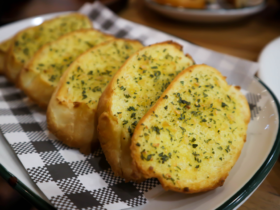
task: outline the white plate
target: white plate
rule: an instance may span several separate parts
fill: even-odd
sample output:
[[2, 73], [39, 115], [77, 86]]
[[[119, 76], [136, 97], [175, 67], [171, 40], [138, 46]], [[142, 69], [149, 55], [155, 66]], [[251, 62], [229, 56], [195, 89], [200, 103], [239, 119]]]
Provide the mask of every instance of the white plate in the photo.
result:
[[258, 75], [274, 92], [279, 100], [280, 100], [280, 80], [279, 82], [280, 76], [280, 36], [269, 43], [262, 51], [259, 58], [259, 65], [260, 67]]
[[[265, 178], [277, 160], [280, 150], [279, 123], [279, 105], [274, 95], [266, 86], [256, 79], [251, 78], [249, 83], [245, 91], [255, 94], [249, 98], [249, 102], [258, 104], [253, 110], [254, 120], [250, 122], [247, 135], [247, 141], [243, 149], [240, 157], [233, 169], [230, 173], [223, 186], [215, 190], [194, 195], [186, 195], [173, 192], [164, 192], [160, 186], [154, 189], [145, 194], [150, 203], [133, 209], [141, 210], [151, 209], [234, 209], [241, 205], [257, 188]], [[47, 199], [38, 188], [31, 180], [16, 156], [2, 135], [0, 137], [0, 163], [4, 165], [6, 169], [12, 173], [26, 185], [17, 189], [24, 196], [32, 202], [41, 203], [42, 209], [50, 209], [46, 204]], [[58, 13], [27, 19], [0, 28], [0, 42], [17, 32], [18, 30], [31, 25], [35, 25], [41, 22], [45, 19], [58, 15]], [[5, 177], [8, 173], [0, 168], [0, 175]], [[39, 197], [30, 196], [29, 190], [35, 192]]]
[[261, 11], [265, 8], [265, 4], [261, 4], [256, 6], [249, 7], [238, 9], [206, 9], [202, 10], [196, 9], [190, 9], [175, 7], [164, 5], [159, 4], [155, 2], [152, 0], [145, 0], [147, 6], [161, 14], [171, 18], [183, 21], [198, 22], [203, 22], [207, 23], [214, 22], [212, 23], [235, 21], [243, 18], [257, 13]]

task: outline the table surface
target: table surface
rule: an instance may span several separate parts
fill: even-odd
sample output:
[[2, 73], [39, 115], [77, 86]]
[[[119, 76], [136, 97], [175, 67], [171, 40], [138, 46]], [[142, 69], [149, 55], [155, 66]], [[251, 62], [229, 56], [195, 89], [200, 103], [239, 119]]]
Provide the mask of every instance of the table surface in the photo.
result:
[[[260, 53], [264, 46], [272, 40], [280, 35], [280, 1], [272, 0], [268, 0], [268, 5], [266, 9], [260, 13], [249, 18], [244, 19], [240, 21], [231, 23], [215, 24], [204, 24], [180, 22], [167, 18], [154, 12], [146, 7], [143, 0], [129, 0], [125, 8], [118, 12], [118, 15], [124, 18], [168, 33], [189, 41], [206, 48], [252, 61], [257, 61]], [[72, 10], [77, 10], [87, 0], [52, 0], [48, 1], [36, 0], [30, 0], [23, 6], [19, 3], [20, 10], [13, 6], [10, 12], [6, 11], [0, 15], [0, 24], [24, 18], [52, 12]], [[254, 193], [239, 209], [241, 210], [252, 209], [256, 210], [263, 209], [280, 209], [280, 161], [279, 158], [272, 170], [264, 181]]]

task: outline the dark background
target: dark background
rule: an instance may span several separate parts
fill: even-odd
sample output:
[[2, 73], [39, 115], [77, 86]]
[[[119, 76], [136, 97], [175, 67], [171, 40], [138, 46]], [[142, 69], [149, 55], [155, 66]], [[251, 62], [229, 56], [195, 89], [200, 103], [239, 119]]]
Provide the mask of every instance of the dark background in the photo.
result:
[[[74, 11], [79, 9], [84, 3], [89, 2], [94, 2], [94, 0], [0, 0], [0, 26], [12, 22], [22, 19], [43, 14], [56, 12], [67, 11]], [[128, 0], [99, 0], [104, 4], [114, 11], [117, 12], [123, 8], [126, 4]]]
[[34, 207], [21, 197], [18, 192], [17, 192], [11, 187], [9, 185], [1, 176], [0, 178], [0, 209], [3, 210], [36, 210], [36, 208]]

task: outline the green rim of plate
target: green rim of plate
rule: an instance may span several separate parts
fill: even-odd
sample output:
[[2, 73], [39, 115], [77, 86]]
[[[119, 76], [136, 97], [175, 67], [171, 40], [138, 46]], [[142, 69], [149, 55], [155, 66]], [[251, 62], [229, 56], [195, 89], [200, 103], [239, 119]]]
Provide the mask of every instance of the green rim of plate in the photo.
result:
[[[24, 184], [11, 173], [1, 164], [0, 165], [0, 175], [4, 180], [8, 182], [10, 186], [14, 188], [20, 195], [37, 208], [41, 210], [55, 210], [55, 208], [48, 203], [36, 194], [31, 190]], [[11, 177], [14, 181], [15, 179], [15, 184], [13, 181], [12, 183]]]
[[[262, 165], [259, 169], [249, 181], [236, 193], [223, 204], [216, 209], [219, 210], [226, 210], [233, 209], [242, 203], [262, 182], [266, 177], [274, 165], [277, 160], [280, 153], [280, 131], [279, 133], [280, 128], [278, 127], [277, 135], [273, 146], [268, 156]], [[10, 184], [10, 178], [15, 176], [5, 169], [5, 167], [0, 163], [0, 176], [2, 177], [17, 191], [28, 201], [38, 209], [47, 210], [55, 210], [55, 208], [37, 195], [18, 179], [16, 185]], [[277, 99], [273, 93], [260, 79], [256, 78], [256, 80], [266, 88], [274, 100], [278, 113], [278, 119], [280, 119], [280, 107], [279, 103]]]
[[[259, 169], [243, 187], [229, 199], [215, 210], [228, 210], [236, 208], [239, 205], [252, 193], [254, 192], [270, 172], [277, 160], [280, 153], [280, 131], [279, 133], [280, 128], [280, 124], [279, 122], [278, 129], [278, 130], [274, 144], [268, 156], [262, 165]], [[268, 91], [273, 98], [278, 112], [278, 119], [280, 119], [280, 107], [279, 102], [273, 92], [258, 78], [255, 79], [264, 86]]]

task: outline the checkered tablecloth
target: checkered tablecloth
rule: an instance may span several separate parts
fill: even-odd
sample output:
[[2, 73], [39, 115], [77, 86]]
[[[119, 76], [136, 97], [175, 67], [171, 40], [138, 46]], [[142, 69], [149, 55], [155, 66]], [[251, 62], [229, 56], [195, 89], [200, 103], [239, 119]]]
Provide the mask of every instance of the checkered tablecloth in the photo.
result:
[[[77, 150], [68, 147], [57, 141], [53, 135], [47, 130], [47, 126], [45, 112], [40, 109], [34, 104], [18, 89], [8, 82], [4, 77], [0, 77], [0, 127], [3, 134], [32, 179], [57, 209], [111, 209], [115, 210], [138, 206], [148, 202], [146, 195], [147, 192], [160, 184], [156, 179], [149, 179], [139, 184], [132, 182], [125, 183], [123, 179], [114, 176], [112, 171], [105, 158], [104, 154], [99, 150], [88, 156], [83, 155]], [[211, 51], [200, 47], [175, 37], [120, 18], [118, 17], [100, 3], [96, 2], [97, 3], [85, 5], [80, 12], [87, 14], [93, 21], [95, 28], [122, 38], [138, 39], [145, 45], [168, 40], [172, 40], [178, 42], [184, 46], [185, 52], [191, 54], [197, 63], [205, 63], [213, 66], [220, 70], [222, 74], [228, 77], [228, 82], [246, 88], [248, 81], [255, 73], [258, 67], [256, 63], [244, 60]], [[249, 102], [252, 114], [252, 119], [257, 116], [260, 109], [257, 104], [261, 96], [251, 93], [245, 93]]]
[[141, 205], [147, 202], [143, 193], [159, 184], [157, 180], [151, 179], [139, 184], [131, 182], [125, 183], [123, 179], [114, 176], [112, 171], [104, 156], [103, 152], [99, 150], [88, 156], [83, 155], [77, 150], [69, 148], [58, 141], [48, 132], [45, 113], [32, 103], [17, 89], [3, 77], [0, 77], [0, 127], [4, 136], [12, 147], [21, 162], [26, 169], [31, 178], [49, 199], [53, 205], [59, 209], [116, 209], [115, 204], [120, 208], [126, 208]]

